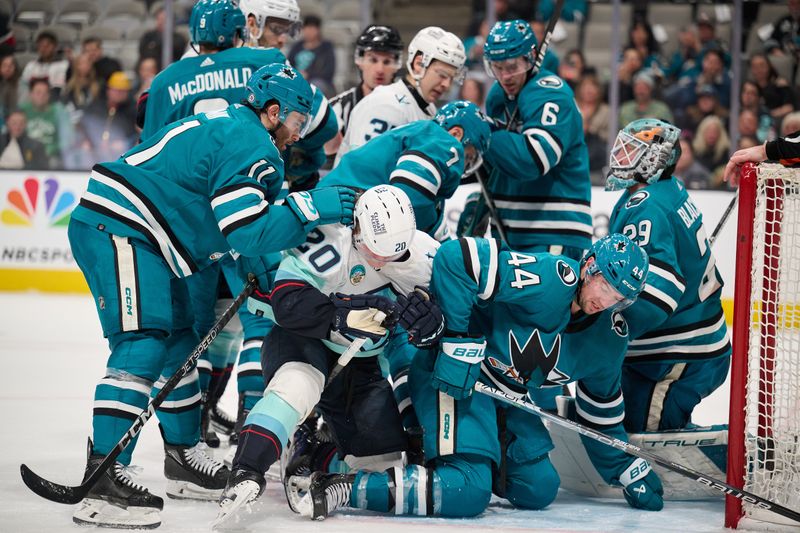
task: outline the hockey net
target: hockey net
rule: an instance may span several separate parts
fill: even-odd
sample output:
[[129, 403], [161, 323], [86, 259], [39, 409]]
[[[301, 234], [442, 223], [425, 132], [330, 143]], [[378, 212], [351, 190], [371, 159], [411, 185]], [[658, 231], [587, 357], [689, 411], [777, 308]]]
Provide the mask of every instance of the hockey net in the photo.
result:
[[[740, 185], [737, 241], [729, 436], [728, 483], [794, 510], [800, 509], [800, 170], [763, 163], [757, 166], [745, 165]], [[726, 503], [726, 526], [765, 529], [798, 528], [796, 523], [728, 495]]]

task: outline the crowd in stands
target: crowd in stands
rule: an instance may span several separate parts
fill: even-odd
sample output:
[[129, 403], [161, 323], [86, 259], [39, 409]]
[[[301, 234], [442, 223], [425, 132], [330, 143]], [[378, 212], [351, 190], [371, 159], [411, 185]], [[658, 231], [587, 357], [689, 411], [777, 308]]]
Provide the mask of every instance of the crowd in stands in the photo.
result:
[[[759, 31], [760, 49], [745, 51], [741, 80], [738, 116], [731, 116], [732, 68], [729, 42], [717, 35], [717, 21], [699, 8], [693, 22], [668, 35], [648, 17], [648, 2], [634, 1], [618, 60], [611, 63], [619, 79], [619, 105], [616, 123], [620, 126], [640, 117], [656, 117], [676, 124], [683, 130], [683, 156], [678, 168], [691, 188], [722, 188], [721, 171], [732, 150], [765, 142], [795, 129], [800, 121], [798, 59], [800, 55], [800, 0], [787, 0], [784, 13], [765, 30], [752, 25], [754, 2], [745, 4], [751, 10], [745, 18], [745, 43], [748, 32]], [[56, 32], [43, 28], [35, 34], [36, 57], [21, 66], [15, 53], [13, 31], [0, 45], [0, 112], [3, 118], [0, 130], [0, 168], [51, 169], [88, 169], [93, 162], [116, 158], [139, 140], [134, 123], [136, 101], [162, 67], [164, 11], [156, 5], [150, 11], [154, 27], [140, 35], [136, 65], [126, 70], [118, 59], [105, 55], [101, 38], [89, 35], [77, 43], [61, 43]], [[593, 179], [601, 184], [608, 157], [609, 129], [613, 112], [609, 104], [609, 73], [586, 61], [587, 42], [573, 49], [560, 50], [557, 43], [552, 48], [556, 73], [572, 88], [582, 115]], [[346, 88], [335, 86], [336, 58], [334, 45], [324, 37], [322, 18], [313, 13], [306, 13], [299, 37], [284, 50], [291, 62], [329, 97]], [[469, 70], [459, 95], [482, 106], [489, 84], [483, 64], [483, 45], [489, 29], [483, 11], [485, 1], [474, 1], [475, 19], [464, 40]], [[494, 0], [497, 19], [529, 19], [540, 40], [554, 5], [553, 0]], [[592, 23], [592, 2], [570, 0], [565, 3], [560, 20], [585, 28]], [[188, 49], [185, 34], [174, 32], [172, 58], [177, 61]], [[11, 27], [9, 14], [0, 13], [0, 30]], [[731, 124], [737, 127], [738, 141], [733, 141], [728, 133]], [[791, 67], [779, 73], [775, 63], [787, 64]]]

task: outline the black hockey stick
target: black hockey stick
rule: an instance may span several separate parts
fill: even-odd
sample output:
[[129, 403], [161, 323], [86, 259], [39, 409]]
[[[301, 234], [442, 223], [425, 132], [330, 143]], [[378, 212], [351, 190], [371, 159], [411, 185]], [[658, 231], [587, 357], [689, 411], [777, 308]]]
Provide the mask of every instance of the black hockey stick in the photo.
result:
[[35, 473], [23, 463], [20, 467], [21, 475], [24, 482], [34, 493], [53, 502], [74, 505], [81, 501], [104, 473], [141, 430], [145, 423], [150, 419], [166, 397], [186, 375], [190, 373], [199, 357], [209, 346], [257, 286], [256, 278], [252, 274], [242, 291], [220, 317], [178, 370], [173, 374], [153, 400], [151, 400], [147, 407], [136, 419], [131, 427], [92, 473], [79, 486], [65, 486], [46, 480]]
[[584, 436], [604, 444], [661, 466], [695, 481], [701, 484], [754, 505], [761, 509], [768, 510], [785, 517], [800, 522], [800, 512], [792, 510], [748, 492], [734, 487], [712, 477], [708, 476], [684, 466], [668, 461], [633, 444], [617, 439], [568, 419], [547, 411], [527, 400], [509, 395], [497, 389], [478, 382], [474, 387], [476, 391], [507, 404], [515, 406], [551, 422], [575, 431]]
[[709, 242], [712, 246], [715, 241], [722, 228], [723, 228], [733, 209], [735, 205], [738, 198], [738, 188], [735, 194], [729, 203], [719, 222], [718, 222], [709, 239]]

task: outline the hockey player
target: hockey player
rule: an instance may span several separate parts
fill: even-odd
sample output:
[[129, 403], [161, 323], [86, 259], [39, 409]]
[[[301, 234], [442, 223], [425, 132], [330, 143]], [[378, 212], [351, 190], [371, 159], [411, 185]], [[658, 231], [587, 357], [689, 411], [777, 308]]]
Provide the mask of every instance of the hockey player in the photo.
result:
[[349, 123], [338, 152], [335, 166], [347, 152], [362, 145], [371, 139], [389, 130], [414, 121], [433, 118], [436, 112], [435, 101], [443, 96], [451, 87], [453, 83], [461, 83], [464, 75], [465, 52], [461, 40], [453, 34], [434, 26], [421, 29], [412, 40], [408, 47], [407, 72], [403, 78], [389, 85], [378, 87], [354, 107], [350, 114]]
[[[270, 356], [263, 359], [267, 387], [263, 398], [250, 413], [240, 435], [239, 445], [228, 484], [220, 500], [219, 523], [229, 518], [236, 509], [258, 497], [265, 488], [264, 472], [278, 459], [297, 425], [317, 406], [331, 429], [340, 454], [350, 467], [384, 467], [401, 463], [401, 452], [406, 448], [406, 439], [389, 383], [382, 377], [376, 356], [381, 353], [390, 337], [395, 306], [392, 295], [410, 293], [417, 285], [427, 286], [438, 243], [415, 227], [413, 206], [403, 191], [390, 185], [381, 185], [367, 190], [356, 203], [354, 228], [330, 225], [308, 234], [307, 242], [286, 254], [276, 275], [274, 288], [270, 294], [257, 293], [248, 305], [274, 317], [277, 323], [265, 340], [264, 349]], [[358, 337], [368, 339], [361, 350], [340, 376], [328, 382], [328, 375], [338, 356]]]
[[[626, 237], [616, 234], [597, 241], [579, 264], [565, 257], [544, 253], [525, 254], [500, 248], [494, 239], [465, 238], [443, 244], [434, 260], [431, 289], [441, 307], [447, 329], [437, 350], [419, 352], [408, 378], [412, 396], [425, 430], [426, 467], [412, 465], [379, 473], [335, 474], [315, 473], [308, 479], [290, 479], [290, 497], [298, 510], [319, 520], [341, 506], [404, 514], [468, 517], [483, 513], [494, 490], [519, 508], [542, 509], [555, 499], [560, 480], [547, 455], [553, 444], [540, 418], [502, 404], [484, 395], [470, 395], [479, 376], [509, 394], [523, 396], [541, 385], [577, 382], [577, 411], [614, 437], [625, 439], [622, 423], [623, 403], [620, 387], [621, 351], [598, 350], [598, 342], [625, 343], [624, 319], [615, 329], [608, 309], [623, 308], [640, 293], [648, 270], [647, 255]], [[629, 503], [636, 508], [659, 510], [662, 506], [660, 481], [645, 461], [630, 457], [612, 447], [588, 448], [596, 468], [607, 480], [621, 485]], [[587, 344], [594, 349], [564, 350], [564, 333], [594, 316], [605, 322], [602, 336]], [[506, 431], [498, 436], [497, 412], [505, 413]], [[493, 469], [505, 462], [505, 475], [492, 477]], [[308, 492], [304, 500], [296, 496], [305, 488]]]
[[414, 207], [418, 228], [441, 241], [447, 237], [447, 225], [444, 219], [444, 201], [453, 195], [463, 175], [470, 173], [481, 164], [483, 155], [487, 150], [491, 133], [488, 119], [475, 104], [465, 101], [455, 101], [444, 106], [437, 114], [434, 121], [420, 120], [390, 131], [371, 140], [366, 144], [345, 154], [338, 166], [320, 182], [325, 185], [341, 185], [364, 189], [383, 183], [390, 183], [404, 190], [411, 200]]
[[[68, 232], [73, 255], [84, 274], [95, 301], [101, 324], [111, 349], [106, 374], [96, 387], [87, 475], [95, 469], [129, 429], [131, 423], [197, 344], [184, 278], [202, 270], [232, 251], [254, 256], [287, 248], [303, 241], [307, 232], [324, 223], [351, 222], [355, 196], [349, 189], [333, 188], [289, 195], [284, 206], [269, 205], [281, 187], [283, 166], [278, 149], [297, 139], [311, 106], [311, 89], [296, 71], [281, 63], [258, 69], [248, 81], [246, 102], [172, 123], [115, 161], [94, 165], [86, 192], [72, 214]], [[224, 487], [228, 472], [199, 446], [199, 393], [196, 371], [184, 378], [158, 409], [166, 454], [167, 495], [177, 498], [215, 499]], [[135, 445], [135, 439], [92, 489], [73, 515], [75, 522], [113, 527], [158, 527], [163, 500], [132, 481], [126, 471]]]
[[536, 55], [536, 38], [528, 23], [520, 20], [495, 23], [484, 44], [484, 57], [487, 73], [496, 79], [487, 96], [486, 109], [489, 116], [507, 127], [492, 133], [492, 142], [486, 156], [491, 174], [487, 187], [495, 203], [512, 249], [528, 252], [548, 251], [579, 260], [592, 242], [592, 221], [590, 207], [591, 189], [588, 168], [588, 153], [583, 135], [582, 120], [569, 86], [552, 72], [542, 69], [536, 73], [531, 72]]
[[390, 84], [394, 81], [395, 75], [402, 65], [402, 54], [404, 46], [399, 33], [394, 27], [381, 25], [369, 25], [356, 40], [354, 61], [359, 71], [361, 80], [359, 84], [337, 95], [330, 100], [330, 104], [337, 116], [339, 131], [335, 137], [325, 145], [325, 152], [330, 161], [328, 169], [332, 164], [348, 125], [351, 111], [364, 97], [369, 95], [376, 87]]
[[639, 119], [625, 126], [618, 134], [611, 153], [607, 190], [625, 190], [615, 206], [609, 224], [609, 230], [624, 233], [648, 252], [651, 264], [646, 286], [638, 301], [624, 312], [631, 338], [624, 365], [622, 386], [626, 398], [625, 427], [630, 432], [654, 431], [683, 428], [690, 424], [692, 411], [696, 405], [724, 382], [728, 371], [731, 347], [720, 299], [723, 282], [715, 266], [715, 260], [704, 228], [702, 215], [689, 196], [684, 186], [672, 173], [680, 156], [679, 129], [668, 123], [653, 119]]

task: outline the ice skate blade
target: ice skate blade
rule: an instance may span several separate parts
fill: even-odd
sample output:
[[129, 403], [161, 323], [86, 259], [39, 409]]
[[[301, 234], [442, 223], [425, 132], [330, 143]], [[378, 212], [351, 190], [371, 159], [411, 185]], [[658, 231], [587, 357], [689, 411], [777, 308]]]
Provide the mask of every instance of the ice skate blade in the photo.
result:
[[167, 496], [173, 499], [186, 500], [213, 501], [217, 501], [222, 494], [223, 489], [208, 489], [187, 481], [175, 480], [167, 480], [167, 485], [166, 492]]
[[291, 476], [284, 486], [286, 495], [287, 501], [292, 511], [302, 516], [310, 518], [313, 517], [313, 502], [308, 491], [310, 484], [310, 477], [304, 476]]
[[233, 495], [229, 497], [223, 498], [219, 505], [220, 510], [216, 518], [210, 525], [213, 530], [223, 524], [233, 517], [240, 508], [255, 501], [259, 494], [260, 488], [257, 482], [251, 480], [247, 480], [241, 482], [231, 489]]
[[82, 526], [95, 526], [122, 529], [155, 529], [161, 525], [160, 513], [158, 509], [150, 507], [133, 507], [123, 508], [102, 500], [87, 498], [79, 503], [77, 508], [73, 515], [73, 521]]

